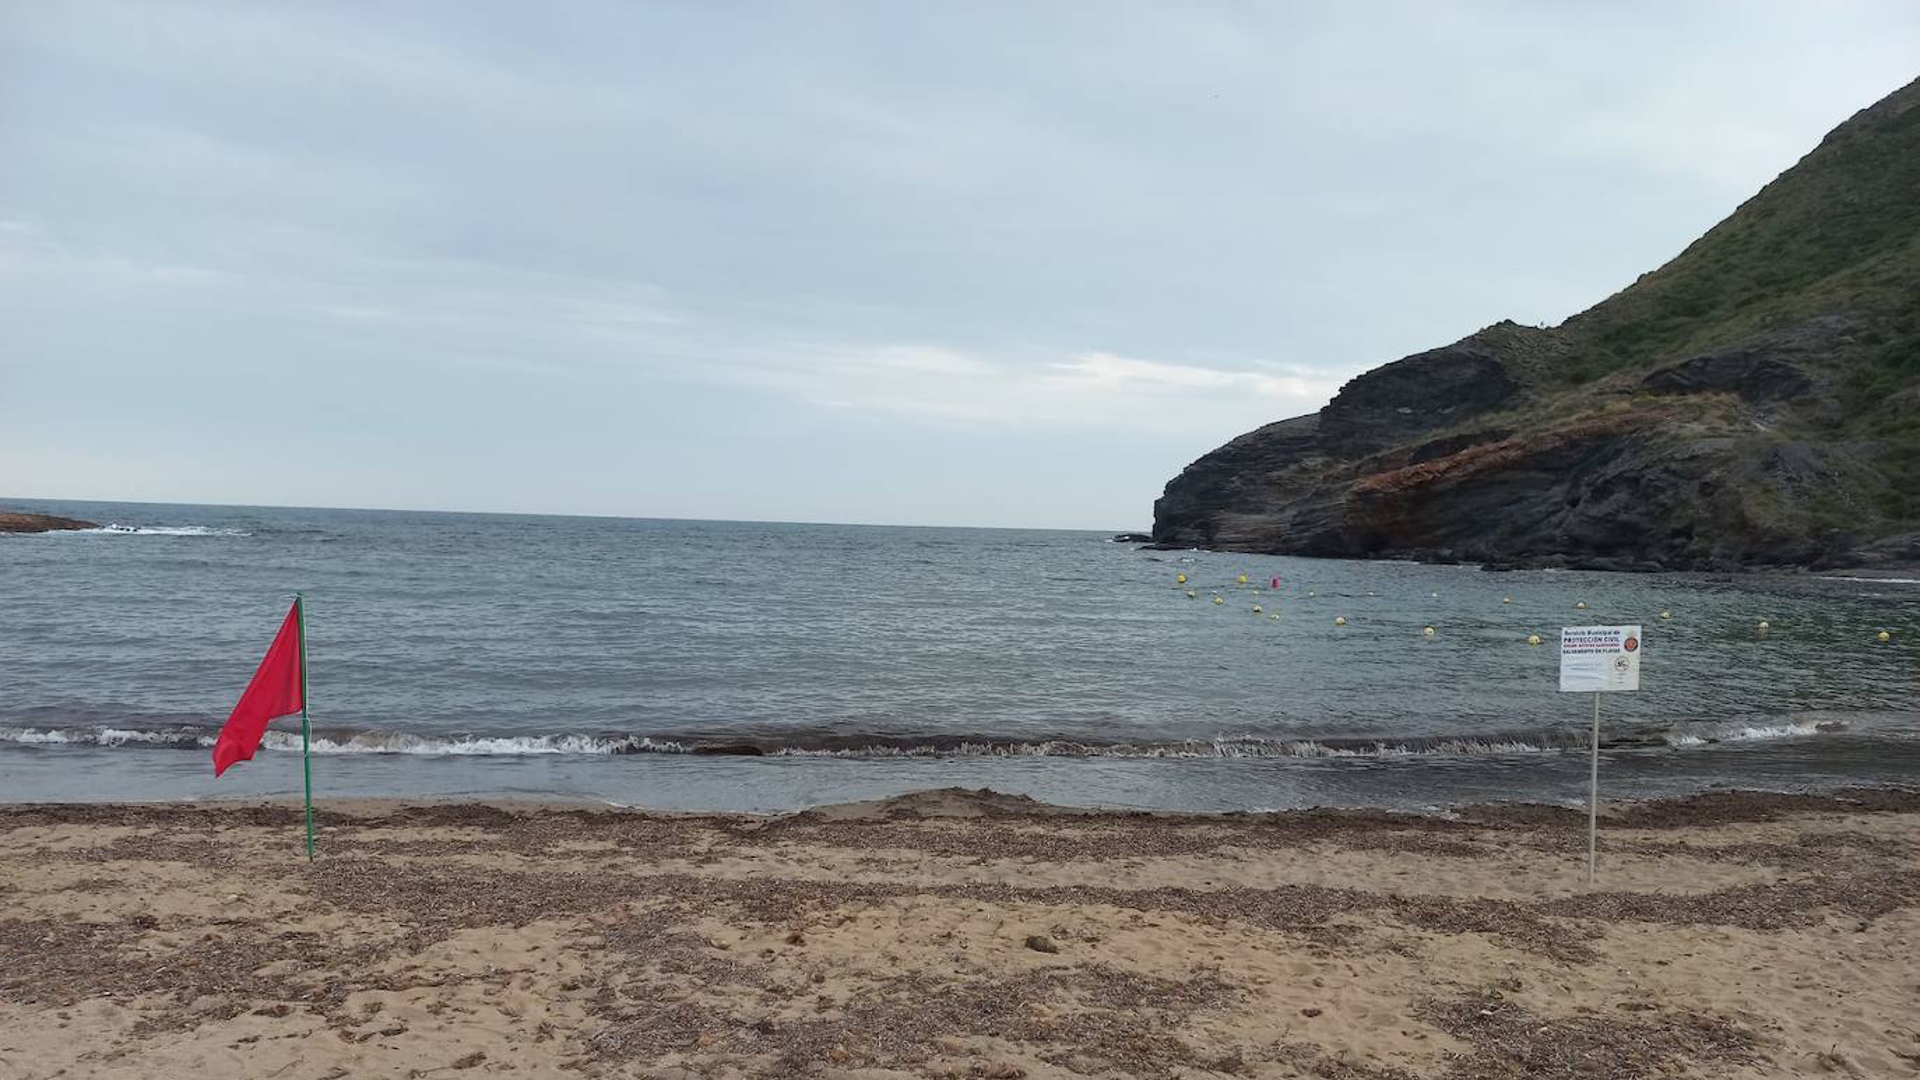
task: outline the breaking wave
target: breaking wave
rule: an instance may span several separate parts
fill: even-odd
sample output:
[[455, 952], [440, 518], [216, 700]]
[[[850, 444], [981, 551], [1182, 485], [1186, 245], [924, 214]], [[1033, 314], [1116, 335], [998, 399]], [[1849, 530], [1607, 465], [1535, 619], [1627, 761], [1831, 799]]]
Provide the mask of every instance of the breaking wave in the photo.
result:
[[198, 730], [146, 730], [109, 727], [99, 728], [54, 728], [0, 727], [0, 744], [26, 745], [137, 746], [168, 748], [188, 748], [213, 745], [213, 734]]
[[1747, 742], [1776, 739], [1805, 737], [1844, 729], [1846, 725], [1837, 721], [1822, 721], [1811, 717], [1796, 720], [1769, 723], [1735, 722], [1691, 725], [1687, 731], [1668, 733], [1667, 740], [1670, 745], [1683, 748], [1727, 742]]
[[[1589, 735], [1581, 728], [1530, 732], [1394, 739], [1331, 738], [1287, 739], [1244, 736], [1142, 743], [1103, 743], [1062, 738], [1029, 740], [976, 737], [922, 738], [896, 736], [738, 739], [597, 734], [506, 735], [427, 735], [404, 732], [323, 730], [314, 734], [311, 750], [318, 755], [519, 756], [661, 754], [665, 755], [814, 757], [851, 759], [950, 758], [1378, 759], [1543, 754], [1587, 749]], [[0, 727], [0, 745], [204, 749], [213, 746], [216, 731], [200, 727], [145, 728], [105, 727]], [[1774, 723], [1725, 722], [1688, 724], [1685, 730], [1644, 731], [1610, 736], [1603, 745], [1611, 749], [1684, 748], [1782, 738], [1802, 738], [1844, 729], [1845, 724], [1808, 718]], [[261, 743], [266, 751], [297, 752], [302, 745], [298, 732], [270, 729]]]
[[250, 537], [250, 532], [241, 529], [200, 526], [170, 526], [109, 524], [97, 528], [69, 530], [69, 535], [133, 535], [187, 537]]

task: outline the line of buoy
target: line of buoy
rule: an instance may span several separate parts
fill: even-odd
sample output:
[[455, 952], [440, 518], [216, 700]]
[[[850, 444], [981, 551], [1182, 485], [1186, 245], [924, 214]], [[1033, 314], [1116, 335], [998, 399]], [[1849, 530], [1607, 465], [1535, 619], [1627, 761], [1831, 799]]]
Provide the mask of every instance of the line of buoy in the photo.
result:
[[[1765, 636], [1771, 629], [1770, 621], [1761, 618], [1755, 625], [1755, 633]], [[1877, 632], [1875, 639], [1878, 643], [1887, 644], [1893, 640], [1892, 632], [1883, 629]], [[1432, 638], [1437, 636], [1437, 628], [1426, 624], [1421, 631], [1423, 637]], [[1543, 643], [1539, 634], [1529, 634], [1526, 641], [1529, 646], [1538, 646]], [[1671, 609], [1662, 609], [1657, 616], [1661, 621], [1672, 621]], [[1339, 615], [1333, 619], [1334, 626], [1343, 627], [1348, 625], [1347, 616]], [[1261, 604], [1254, 604], [1251, 611], [1256, 616], [1265, 613]], [[1197, 599], [1197, 591], [1188, 588], [1183, 594], [1189, 599]], [[1212, 602], [1217, 605], [1225, 604], [1223, 595], [1213, 595]], [[1187, 583], [1187, 574], [1181, 573], [1176, 575], [1176, 582], [1182, 584]], [[1581, 611], [1589, 608], [1585, 601], [1579, 601], [1573, 606]], [[1502, 604], [1514, 604], [1512, 596], [1502, 596]], [[1237, 577], [1238, 584], [1247, 584], [1247, 575], [1242, 574]], [[1308, 590], [1306, 594], [1308, 598], [1317, 598], [1317, 590]], [[1280, 613], [1269, 613], [1269, 619], [1280, 620]], [[1378, 596], [1374, 590], [1368, 589], [1366, 596]], [[1257, 594], [1263, 591], [1262, 587], [1256, 585], [1253, 591]], [[1438, 598], [1438, 592], [1430, 592], [1430, 598]]]
[[[1251, 613], [1257, 616], [1267, 613], [1270, 620], [1280, 620], [1279, 612], [1266, 613], [1261, 604], [1253, 604]], [[1755, 630], [1758, 635], [1765, 635], [1772, 629], [1769, 620], [1762, 619], [1756, 623]], [[1891, 632], [1883, 629], [1877, 632], [1875, 639], [1880, 644], [1890, 643], [1894, 637]], [[1544, 642], [1538, 633], [1528, 635], [1525, 640], [1530, 647], [1537, 647]], [[1432, 625], [1424, 625], [1421, 631], [1422, 636], [1430, 639], [1437, 636], [1437, 628]], [[1345, 627], [1350, 623], [1346, 616], [1338, 615], [1332, 620], [1335, 627]], [[1671, 610], [1662, 610], [1659, 614], [1660, 620], [1672, 620]], [[1212, 602], [1217, 605], [1225, 604], [1223, 595], [1213, 595]], [[1197, 599], [1197, 591], [1189, 589], [1183, 594], [1189, 599]], [[1576, 608], [1584, 609], [1588, 606], [1583, 601], [1575, 603]], [[1504, 597], [1502, 603], [1512, 603], [1511, 597]], [[1310, 589], [1306, 595], [1313, 597], [1318, 594]], [[1177, 578], [1184, 583], [1185, 575], [1180, 574]], [[1262, 591], [1257, 586], [1255, 592]]]

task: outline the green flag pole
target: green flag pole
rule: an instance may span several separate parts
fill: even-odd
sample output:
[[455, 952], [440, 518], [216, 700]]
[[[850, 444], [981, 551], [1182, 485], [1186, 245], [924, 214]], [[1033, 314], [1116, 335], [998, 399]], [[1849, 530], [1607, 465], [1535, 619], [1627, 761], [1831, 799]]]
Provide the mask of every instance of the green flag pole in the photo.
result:
[[310, 756], [310, 719], [308, 707], [308, 680], [305, 625], [304, 593], [296, 591], [296, 600], [300, 645], [300, 661], [302, 701], [301, 711], [304, 787], [304, 805], [306, 848], [309, 861], [313, 861], [315, 848]]

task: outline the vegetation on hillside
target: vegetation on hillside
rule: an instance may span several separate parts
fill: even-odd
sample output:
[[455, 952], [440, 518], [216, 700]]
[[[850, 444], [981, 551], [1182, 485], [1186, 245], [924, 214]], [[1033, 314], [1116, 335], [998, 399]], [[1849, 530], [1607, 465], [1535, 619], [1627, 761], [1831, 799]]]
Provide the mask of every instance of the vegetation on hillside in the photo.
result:
[[1497, 323], [1455, 343], [1381, 366], [1353, 379], [1319, 415], [1261, 427], [1195, 462], [1174, 479], [1156, 504], [1155, 541], [1292, 554], [1641, 569], [1867, 565], [1920, 561], [1920, 79], [1836, 127], [1820, 145], [1665, 265], [1556, 328]]
[[[1870, 497], [1874, 511], [1893, 520], [1920, 518], [1920, 85], [1919, 78], [1834, 130], [1819, 146], [1664, 266], [1561, 326], [1567, 353], [1538, 375], [1545, 391], [1554, 386], [1622, 390], [1647, 370], [1826, 315], [1846, 316], [1859, 330], [1834, 344], [1820, 358], [1830, 382], [1819, 395], [1826, 410], [1799, 408], [1786, 415], [1783, 434], [1857, 443], [1861, 454], [1888, 482]], [[1838, 508], [1829, 516], [1842, 521], [1854, 511]]]
[[1911, 377], [1920, 369], [1920, 215], [1920, 79], [1837, 127], [1817, 148], [1668, 263], [1597, 306], [1569, 320], [1563, 329], [1579, 339], [1578, 353], [1565, 374], [1572, 381], [1589, 380], [1619, 369], [1642, 367], [1702, 351], [1821, 314], [1849, 313], [1876, 324], [1861, 343], [1881, 370]]

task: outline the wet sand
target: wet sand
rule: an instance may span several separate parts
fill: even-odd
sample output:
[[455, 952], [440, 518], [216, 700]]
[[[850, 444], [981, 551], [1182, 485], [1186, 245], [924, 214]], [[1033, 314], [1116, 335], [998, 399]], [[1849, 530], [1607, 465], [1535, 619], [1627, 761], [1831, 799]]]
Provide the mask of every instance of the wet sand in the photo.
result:
[[351, 1077], [952, 1077], [1201, 1076], [1330, 1078], [1920, 1076], [1920, 793], [1854, 792], [1835, 797], [1728, 794], [1612, 808], [1605, 821], [1600, 882], [1584, 884], [1584, 814], [1525, 805], [1472, 808], [1449, 820], [1339, 811], [1197, 817], [1067, 811], [1005, 796], [946, 791], [778, 818], [674, 816], [567, 807], [361, 803], [324, 809], [318, 862], [301, 856], [296, 810], [283, 805], [0, 806], [0, 1076], [342, 1080]]

